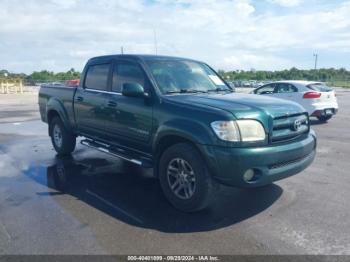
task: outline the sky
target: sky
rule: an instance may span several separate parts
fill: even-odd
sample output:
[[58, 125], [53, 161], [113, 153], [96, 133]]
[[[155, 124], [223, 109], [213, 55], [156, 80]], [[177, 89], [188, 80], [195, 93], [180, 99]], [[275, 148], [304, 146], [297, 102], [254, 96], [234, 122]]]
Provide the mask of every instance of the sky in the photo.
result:
[[28, 73], [45, 69], [56, 72], [69, 70], [71, 68], [81, 71], [85, 63], [90, 57], [108, 54], [119, 54], [123, 45], [124, 53], [136, 54], [155, 54], [176, 56], [187, 57], [207, 62], [216, 69], [233, 70], [278, 70], [292, 68], [309, 69], [314, 67], [314, 53], [318, 54], [318, 68], [343, 67], [350, 69], [350, 0], [172, 0], [21, 0], [0, 0], [0, 69], [5, 69], [15, 73]]

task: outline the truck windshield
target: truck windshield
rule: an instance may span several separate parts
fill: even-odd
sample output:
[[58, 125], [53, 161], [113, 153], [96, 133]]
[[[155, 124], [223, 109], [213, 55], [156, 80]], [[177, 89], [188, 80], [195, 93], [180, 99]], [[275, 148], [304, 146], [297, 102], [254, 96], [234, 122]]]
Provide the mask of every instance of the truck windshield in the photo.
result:
[[160, 90], [164, 94], [187, 93], [198, 93], [217, 92], [221, 91], [230, 92], [232, 91], [217, 75], [212, 69], [205, 64], [197, 62], [185, 60], [178, 60], [156, 61], [147, 61], [152, 74]]

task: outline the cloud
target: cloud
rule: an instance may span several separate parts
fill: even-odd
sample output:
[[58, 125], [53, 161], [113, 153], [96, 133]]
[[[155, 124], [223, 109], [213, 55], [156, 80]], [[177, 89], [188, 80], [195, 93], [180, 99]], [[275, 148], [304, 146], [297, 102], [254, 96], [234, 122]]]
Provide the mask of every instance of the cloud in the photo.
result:
[[238, 68], [251, 69], [255, 69], [257, 68], [261, 70], [269, 70], [273, 67], [278, 68], [288, 67], [289, 68], [293, 66], [292, 62], [272, 55], [261, 54], [252, 52], [239, 51], [235, 54], [224, 58], [223, 62], [224, 64], [224, 68], [233, 68], [240, 69]]
[[[68, 70], [73, 67], [80, 71], [87, 59], [97, 55], [119, 53], [122, 45], [126, 53], [155, 53], [154, 31], [156, 31], [159, 54], [189, 57], [205, 61], [217, 68], [230, 69], [241, 69], [260, 68], [279, 69], [293, 66], [304, 67], [307, 66], [290, 53], [321, 51], [348, 53], [350, 41], [350, 1], [324, 8], [322, 6], [306, 8], [298, 12], [259, 8], [251, 0], [176, 0], [172, 1], [160, 0], [131, 0], [127, 1], [117, 0], [113, 1], [103, 0], [96, 1], [74, 0], [29, 0], [25, 1], [13, 0], [1, 0], [0, 5], [0, 68], [6, 68], [12, 71], [29, 73], [35, 70], [47, 69], [57, 71]], [[296, 5], [298, 1], [287, 1]], [[278, 1], [282, 6], [284, 1]]]
[[271, 3], [280, 5], [286, 7], [292, 7], [300, 5], [303, 1], [304, 0], [266, 0]]

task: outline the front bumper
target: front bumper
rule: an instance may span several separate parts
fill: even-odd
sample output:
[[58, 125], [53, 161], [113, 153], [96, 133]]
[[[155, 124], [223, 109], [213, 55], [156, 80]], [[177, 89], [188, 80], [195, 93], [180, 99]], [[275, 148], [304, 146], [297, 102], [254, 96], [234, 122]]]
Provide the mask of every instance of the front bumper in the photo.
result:
[[[300, 172], [309, 166], [315, 158], [317, 141], [315, 133], [311, 130], [309, 134], [303, 139], [285, 144], [265, 146], [266, 147], [244, 148], [229, 148], [214, 146], [204, 146], [207, 154], [207, 163], [215, 179], [221, 183], [232, 186], [241, 187], [253, 187], [262, 186], [287, 177], [291, 176]], [[253, 169], [255, 174], [254, 179], [248, 182], [244, 180], [243, 175], [249, 169]]]

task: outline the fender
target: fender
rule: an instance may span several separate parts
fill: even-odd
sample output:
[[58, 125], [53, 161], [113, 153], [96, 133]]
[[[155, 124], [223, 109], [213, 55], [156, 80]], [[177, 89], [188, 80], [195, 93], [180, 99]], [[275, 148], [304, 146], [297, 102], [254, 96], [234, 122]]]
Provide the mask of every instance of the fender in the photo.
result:
[[73, 132], [73, 129], [70, 123], [69, 119], [68, 114], [63, 104], [59, 99], [52, 97], [48, 101], [46, 109], [47, 120], [48, 118], [49, 112], [53, 110], [57, 112], [61, 119], [66, 129]]
[[187, 120], [182, 118], [180, 119], [173, 119], [169, 121], [162, 123], [159, 127], [155, 134], [152, 145], [152, 152], [156, 152], [159, 142], [163, 138], [167, 136], [178, 136], [182, 138], [186, 139], [196, 144], [212, 144], [215, 137], [210, 135], [210, 133], [214, 135], [209, 126], [205, 126], [201, 123], [191, 120]]
[[[202, 145], [211, 145], [216, 138], [214, 134], [210, 129], [210, 127], [198, 122], [192, 120], [180, 119], [172, 119], [172, 120], [162, 123], [155, 134], [152, 145], [152, 149], [154, 157], [157, 162], [160, 155], [158, 149], [159, 143], [164, 137], [171, 136], [176, 136], [187, 140], [192, 142], [199, 151], [207, 163], [212, 163], [213, 161], [208, 160], [213, 158], [212, 152], [210, 152], [206, 149], [211, 148]], [[154, 167], [154, 176], [158, 178], [158, 163]], [[209, 169], [211, 170], [212, 166], [208, 165]]]

